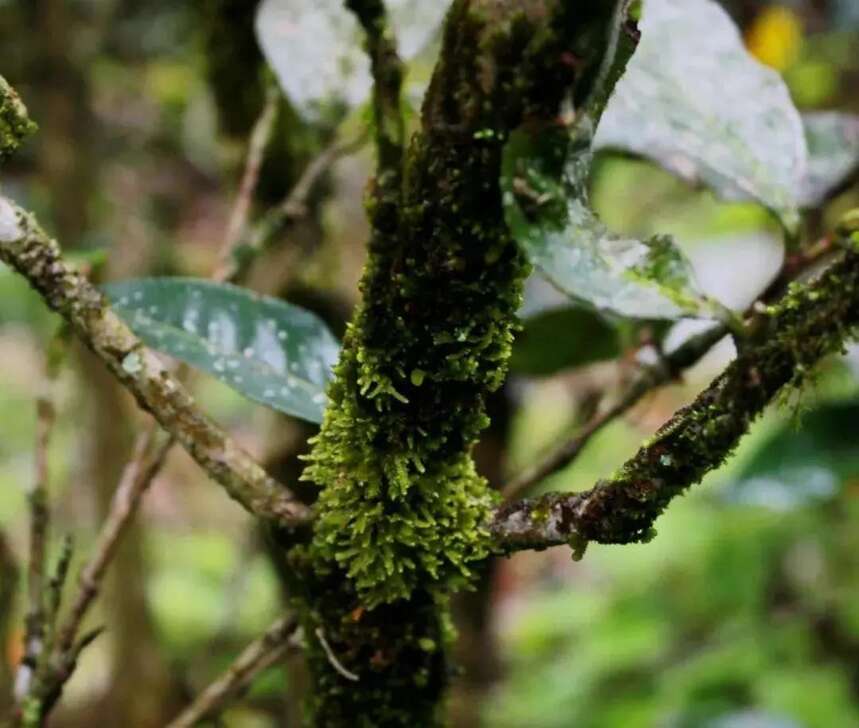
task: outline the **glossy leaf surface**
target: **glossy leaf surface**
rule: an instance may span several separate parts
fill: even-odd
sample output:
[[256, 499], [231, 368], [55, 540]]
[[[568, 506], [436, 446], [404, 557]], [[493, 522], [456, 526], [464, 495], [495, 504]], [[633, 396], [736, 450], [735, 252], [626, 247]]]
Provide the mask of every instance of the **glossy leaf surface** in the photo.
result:
[[152, 278], [122, 281], [105, 286], [104, 290], [113, 302], [115, 310], [147, 345], [207, 372], [248, 398], [278, 410], [312, 422], [320, 422], [326, 401], [325, 388], [338, 355], [339, 345], [324, 323], [312, 313], [277, 299], [255, 294], [239, 287], [186, 278]]

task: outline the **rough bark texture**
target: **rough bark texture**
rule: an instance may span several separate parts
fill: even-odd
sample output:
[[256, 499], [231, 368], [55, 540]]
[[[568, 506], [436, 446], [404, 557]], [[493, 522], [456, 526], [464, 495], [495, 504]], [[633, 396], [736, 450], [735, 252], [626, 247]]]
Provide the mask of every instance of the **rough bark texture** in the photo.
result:
[[[552, 124], [567, 91], [583, 92], [600, 61], [615, 3], [605, 2], [572, 9], [572, 4], [506, 3], [459, 0], [449, 13], [441, 56], [424, 107], [421, 131], [412, 139], [400, 168], [390, 123], [379, 132], [380, 173], [370, 194], [369, 211], [373, 229], [362, 287], [363, 300], [347, 332], [325, 419], [305, 476], [322, 487], [313, 543], [291, 554], [302, 595], [299, 603], [315, 682], [311, 710], [314, 726], [428, 726], [440, 723], [440, 701], [448, 676], [445, 648], [450, 635], [445, 597], [472, 578], [472, 566], [491, 551], [487, 525], [493, 499], [483, 478], [476, 474], [470, 451], [487, 422], [484, 400], [503, 382], [527, 263], [504, 226], [499, 183], [501, 152], [508, 133], [525, 120]], [[395, 93], [396, 75], [387, 68], [377, 72], [376, 114], [390, 116], [394, 103], [377, 95]], [[350, 7], [371, 16], [378, 2], [352, 3]], [[367, 47], [390, 60], [388, 52], [371, 38]], [[369, 34], [382, 21], [361, 19]]]
[[794, 284], [780, 302], [768, 308], [753, 321], [754, 330], [735, 361], [691, 404], [677, 412], [615, 475], [583, 493], [551, 493], [541, 497], [507, 504], [497, 512], [492, 529], [498, 543], [507, 551], [569, 544], [580, 553], [588, 541], [603, 543], [625, 543], [648, 540], [654, 535], [653, 524], [671, 500], [725, 461], [753, 421], [784, 387], [799, 386], [821, 358], [839, 350], [859, 322], [859, 249], [856, 242], [859, 218], [846, 221], [839, 234], [846, 252], [810, 284]]
[[144, 347], [140, 341], [110, 308], [102, 295], [81, 274], [61, 258], [58, 244], [45, 234], [32, 217], [6, 199], [0, 197], [0, 259], [23, 275], [43, 297], [48, 306], [62, 315], [81, 339], [107, 366], [111, 372], [134, 396], [141, 407], [149, 412], [229, 494], [253, 514], [288, 527], [298, 527], [309, 519], [309, 510], [295, 499], [288, 489], [275, 481], [225, 433], [195, 407], [193, 400], [182, 385], [170, 374], [155, 354]]

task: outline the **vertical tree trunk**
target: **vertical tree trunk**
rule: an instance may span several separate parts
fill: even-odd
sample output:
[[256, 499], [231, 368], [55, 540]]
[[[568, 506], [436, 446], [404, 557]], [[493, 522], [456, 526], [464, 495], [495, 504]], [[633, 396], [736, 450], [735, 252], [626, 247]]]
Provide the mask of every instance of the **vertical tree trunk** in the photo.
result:
[[[492, 500], [486, 481], [476, 474], [470, 452], [486, 423], [485, 400], [503, 381], [527, 264], [505, 227], [499, 181], [502, 149], [508, 133], [526, 119], [553, 124], [566, 92], [593, 79], [600, 62], [616, 3], [524, 3], [457, 0], [448, 17], [441, 57], [424, 105], [421, 128], [406, 152], [401, 185], [390, 167], [391, 150], [380, 146], [383, 168], [368, 209], [373, 229], [362, 287], [363, 300], [346, 335], [325, 418], [305, 475], [322, 487], [313, 542], [292, 552], [314, 686], [310, 708], [314, 726], [433, 726], [442, 723], [441, 704], [449, 673], [446, 651], [451, 634], [447, 604], [451, 592], [473, 578], [474, 564], [488, 556], [489, 542], [485, 524]], [[372, 0], [351, 6], [373, 7]]]

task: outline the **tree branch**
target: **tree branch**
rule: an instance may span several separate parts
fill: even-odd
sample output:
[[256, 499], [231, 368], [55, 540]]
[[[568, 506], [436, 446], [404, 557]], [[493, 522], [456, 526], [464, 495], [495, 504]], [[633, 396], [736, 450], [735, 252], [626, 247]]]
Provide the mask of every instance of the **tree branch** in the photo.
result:
[[33, 484], [28, 496], [30, 512], [30, 536], [27, 578], [28, 610], [25, 622], [24, 654], [17, 672], [15, 684], [15, 698], [20, 703], [29, 694], [35, 674], [43, 652], [47, 626], [46, 611], [46, 587], [45, 572], [49, 522], [48, 497], [47, 491], [49, 475], [48, 462], [50, 441], [56, 419], [52, 391], [55, 371], [49, 363], [41, 385], [42, 389], [36, 400], [36, 425], [35, 470]]
[[247, 646], [229, 668], [208, 687], [197, 696], [193, 703], [186, 708], [181, 714], [168, 724], [165, 728], [191, 728], [204, 718], [217, 712], [233, 696], [252, 681], [254, 677], [281, 658], [289, 647], [297, 629], [297, 623], [294, 618], [287, 616], [278, 620], [259, 638]]
[[63, 662], [74, 643], [81, 624], [100, 588], [105, 572], [128, 525], [136, 513], [143, 496], [160, 470], [173, 444], [173, 438], [168, 438], [152, 453], [156, 432], [154, 427], [138, 437], [131, 459], [125, 468], [112, 500], [109, 512], [97, 538], [93, 553], [81, 571], [78, 581], [78, 588], [65, 621], [58, 631], [53, 658], [54, 662]]
[[512, 480], [501, 492], [506, 502], [522, 496], [547, 477], [569, 465], [602, 428], [634, 407], [647, 393], [676, 379], [683, 371], [696, 363], [729, 333], [725, 325], [717, 324], [688, 340], [675, 350], [667, 355], [656, 365], [646, 367], [640, 371], [619, 400], [606, 410], [598, 413], [579, 429], [572, 438], [560, 443], [544, 458]]
[[820, 276], [805, 286], [792, 285], [782, 300], [758, 314], [753, 338], [742, 348], [736, 360], [690, 405], [678, 411], [615, 475], [583, 493], [552, 493], [542, 497], [508, 504], [497, 510], [491, 527], [500, 550], [509, 551], [569, 544], [580, 550], [586, 542], [623, 543], [649, 540], [653, 534], [653, 523], [672, 499], [724, 462], [752, 422], [785, 386], [801, 386], [811, 368], [824, 356], [839, 350], [859, 319], [859, 220], [839, 231], [848, 250]]
[[373, 103], [376, 126], [376, 142], [378, 154], [378, 183], [386, 189], [398, 185], [401, 175], [405, 141], [405, 125], [401, 104], [401, 92], [404, 73], [402, 64], [397, 54], [396, 41], [389, 26], [384, 0], [345, 0], [346, 7], [354, 13], [366, 34], [366, 49], [370, 58], [372, 75], [374, 80]]
[[28, 118], [26, 108], [15, 91], [1, 75], [0, 77], [0, 160], [15, 151], [26, 138], [36, 130], [36, 125]]
[[247, 228], [232, 248], [229, 258], [223, 260], [213, 277], [216, 281], [234, 283], [243, 278], [253, 260], [270, 246], [276, 235], [288, 225], [298, 221], [306, 216], [308, 199], [316, 184], [338, 159], [354, 151], [364, 143], [366, 135], [362, 134], [355, 139], [347, 141], [335, 141], [325, 149], [307, 165], [298, 181], [286, 197], [277, 205], [264, 214], [259, 221]]
[[[559, 443], [542, 459], [516, 477], [501, 491], [506, 502], [524, 496], [544, 479], [572, 463], [591, 439], [606, 425], [631, 409], [649, 392], [674, 380], [697, 363], [720, 341], [731, 332], [725, 324], [714, 324], [712, 327], [690, 338], [676, 349], [665, 356], [654, 366], [643, 368], [637, 375], [618, 401], [607, 410], [596, 414], [570, 438]], [[781, 297], [793, 281], [832, 252], [834, 243], [832, 236], [827, 236], [805, 249], [799, 250], [785, 260], [781, 271], [758, 299], [764, 303], [771, 303]], [[746, 314], [753, 317], [757, 301]]]
[[33, 217], [5, 198], [0, 197], [0, 259], [25, 277], [48, 305], [65, 319], [78, 336], [105, 364], [122, 385], [128, 389], [142, 408], [151, 413], [163, 428], [181, 444], [197, 463], [251, 514], [290, 527], [301, 526], [309, 520], [310, 512], [285, 486], [273, 480], [258, 463], [213, 422], [198, 410], [191, 396], [180, 382], [170, 374], [155, 354], [148, 350], [112, 310], [100, 292], [62, 258], [59, 246], [44, 233]]
[[236, 250], [245, 235], [254, 194], [256, 190], [266, 150], [271, 140], [276, 123], [281, 96], [279, 88], [273, 79], [269, 79], [266, 88], [266, 94], [264, 107], [251, 132], [245, 166], [237, 197], [232, 209], [216, 270], [212, 277], [218, 281], [230, 280], [232, 270], [235, 266], [234, 259]]

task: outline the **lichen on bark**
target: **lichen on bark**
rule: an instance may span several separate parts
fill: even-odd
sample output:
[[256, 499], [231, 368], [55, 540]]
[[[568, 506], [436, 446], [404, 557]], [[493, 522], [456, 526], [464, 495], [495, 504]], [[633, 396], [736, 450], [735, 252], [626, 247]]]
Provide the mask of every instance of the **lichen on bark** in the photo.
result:
[[0, 77], [0, 160], [13, 153], [28, 136], [36, 131], [36, 124], [29, 119], [26, 108], [17, 93], [1, 75]]

